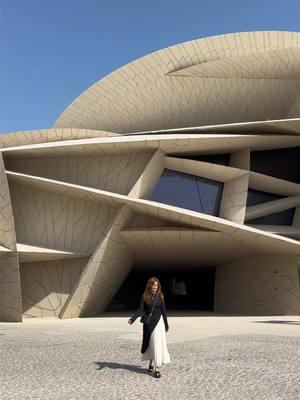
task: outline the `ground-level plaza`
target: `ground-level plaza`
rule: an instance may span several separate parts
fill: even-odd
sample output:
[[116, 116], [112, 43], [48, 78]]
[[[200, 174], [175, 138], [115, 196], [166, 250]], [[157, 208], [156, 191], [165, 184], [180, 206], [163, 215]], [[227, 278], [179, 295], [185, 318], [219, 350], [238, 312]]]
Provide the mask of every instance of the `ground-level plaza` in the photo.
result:
[[169, 312], [170, 330], [167, 335], [171, 364], [161, 368], [162, 375], [161, 379], [155, 379], [146, 371], [147, 363], [140, 361], [141, 325], [138, 320], [130, 327], [127, 322], [129, 313], [104, 313], [95, 318], [55, 319], [24, 319], [22, 323], [0, 323], [0, 396], [2, 400], [15, 399], [22, 400], [39, 399], [48, 400], [65, 399], [104, 399], [167, 399], [190, 400], [194, 399], [243, 400], [254, 399], [265, 400], [294, 400], [300, 398], [300, 316], [273, 316], [245, 317], [211, 313], [191, 313]]

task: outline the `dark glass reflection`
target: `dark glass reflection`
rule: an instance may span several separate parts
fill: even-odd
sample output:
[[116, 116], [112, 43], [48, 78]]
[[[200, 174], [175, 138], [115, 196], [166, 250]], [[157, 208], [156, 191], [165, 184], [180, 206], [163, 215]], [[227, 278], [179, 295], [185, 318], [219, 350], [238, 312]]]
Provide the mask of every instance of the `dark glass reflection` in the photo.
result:
[[149, 197], [149, 199], [155, 201], [207, 214], [217, 216], [219, 215], [219, 210], [223, 187], [223, 183], [218, 182], [211, 180], [180, 172], [165, 169], [155, 189]]
[[248, 221], [247, 225], [257, 224], [266, 225], [292, 225], [293, 220], [296, 208], [292, 208], [294, 209], [291, 209], [276, 213], [268, 215]]
[[230, 156], [230, 154], [217, 154], [215, 155], [192, 155], [188, 156], [182, 155], [172, 155], [172, 157], [194, 160], [223, 165], [229, 166]]
[[265, 192], [250, 189], [248, 190], [247, 201], [247, 207], [253, 206], [259, 204], [280, 199], [284, 197], [285, 196], [282, 196]]
[[272, 176], [281, 179], [295, 182], [300, 183], [300, 147], [295, 147], [293, 148], [289, 148], [272, 150], [262, 151], [257, 151], [251, 152], [250, 162], [252, 171]]

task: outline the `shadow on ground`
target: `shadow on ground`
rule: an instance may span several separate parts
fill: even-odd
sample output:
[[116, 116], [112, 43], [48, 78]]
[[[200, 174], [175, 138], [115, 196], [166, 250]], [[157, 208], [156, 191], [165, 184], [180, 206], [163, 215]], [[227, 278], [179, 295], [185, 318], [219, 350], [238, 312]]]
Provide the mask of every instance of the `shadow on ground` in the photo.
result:
[[95, 362], [95, 364], [99, 367], [98, 370], [101, 370], [105, 368], [114, 369], [122, 369], [137, 373], [142, 374], [146, 374], [148, 375], [147, 369], [137, 365], [128, 364], [124, 364], [112, 362], [108, 362], [102, 361], [104, 362]]
[[279, 320], [271, 320], [267, 321], [251, 321], [254, 323], [262, 323], [279, 324], [283, 324], [296, 325], [300, 325], [300, 322], [299, 321], [295, 321]]

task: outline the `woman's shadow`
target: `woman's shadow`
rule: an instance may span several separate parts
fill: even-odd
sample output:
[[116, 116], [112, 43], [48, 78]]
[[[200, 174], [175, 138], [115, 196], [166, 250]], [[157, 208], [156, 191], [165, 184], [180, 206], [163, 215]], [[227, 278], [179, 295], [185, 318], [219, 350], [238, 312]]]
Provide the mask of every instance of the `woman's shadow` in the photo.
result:
[[108, 362], [102, 361], [100, 362], [93, 362], [99, 367], [98, 370], [101, 370], [105, 368], [114, 369], [122, 369], [141, 374], [144, 374], [149, 375], [149, 374], [146, 369], [141, 367], [142, 366], [135, 365], [118, 363], [114, 362]]

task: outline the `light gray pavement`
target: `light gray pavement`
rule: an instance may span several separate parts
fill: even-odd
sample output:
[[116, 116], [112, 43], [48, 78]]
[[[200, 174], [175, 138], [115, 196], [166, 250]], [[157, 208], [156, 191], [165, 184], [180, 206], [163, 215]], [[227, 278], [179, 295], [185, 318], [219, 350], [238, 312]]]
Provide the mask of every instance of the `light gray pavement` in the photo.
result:
[[218, 316], [214, 314], [189, 315], [169, 313], [170, 330], [167, 334], [168, 346], [171, 358], [171, 363], [161, 368], [162, 378], [156, 379], [145, 371], [148, 363], [140, 361], [141, 356], [140, 351], [142, 327], [138, 319], [131, 327], [127, 322], [130, 314], [124, 313], [116, 317], [116, 314], [104, 314], [96, 318], [63, 320], [49, 319], [25, 319], [23, 323], [0, 323], [0, 399], [44, 399], [90, 399], [111, 400], [135, 399], [223, 400], [296, 400], [300, 399], [300, 317], [292, 316], [241, 317], [235, 316]]

